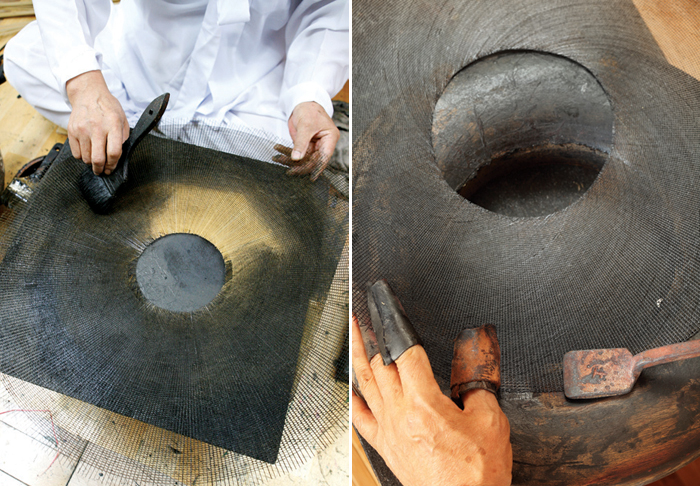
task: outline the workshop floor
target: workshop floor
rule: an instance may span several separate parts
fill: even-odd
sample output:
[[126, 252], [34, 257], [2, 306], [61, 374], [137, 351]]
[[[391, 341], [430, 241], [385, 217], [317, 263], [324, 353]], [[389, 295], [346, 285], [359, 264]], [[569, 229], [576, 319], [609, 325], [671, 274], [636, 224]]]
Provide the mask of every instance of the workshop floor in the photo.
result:
[[[37, 432], [33, 415], [37, 414], [46, 420], [48, 413], [17, 411], [20, 407], [3, 384], [7, 378], [0, 375], [0, 486], [48, 486], [132, 485], [134, 481], [124, 481], [111, 473], [97, 471], [82, 459], [72, 460], [61, 455], [56, 459], [58, 451], [52, 438]], [[24, 164], [38, 156], [46, 154], [55, 143], [66, 141], [66, 132], [44, 118], [28, 105], [7, 82], [0, 86], [0, 153], [5, 166], [5, 186]], [[308, 485], [346, 486], [349, 481], [350, 468], [349, 463], [350, 437], [346, 429], [335, 442], [315, 457], [288, 474], [268, 481], [266, 486]], [[0, 47], [11, 37], [2, 33], [28, 22], [29, 18], [0, 19]], [[115, 454], [115, 462], [122, 464], [131, 459]], [[348, 87], [336, 98], [348, 101]], [[90, 451], [94, 444], [86, 442], [84, 451]], [[164, 458], [163, 470], [167, 470], [168, 459]]]
[[[56, 459], [58, 452], [52, 439], [36, 431], [36, 426], [30, 413], [15, 411], [20, 408], [4, 386], [0, 385], [0, 486], [62, 486], [133, 485], [134, 481], [125, 481], [107, 471], [101, 472], [82, 460], [69, 459], [61, 455]], [[349, 432], [345, 431], [336, 441], [317, 456], [300, 467], [284, 476], [273, 479], [263, 484], [267, 486], [295, 486], [312, 484], [323, 486], [346, 486], [349, 481]], [[114, 453], [114, 463], [127, 464], [128, 458]], [[86, 452], [95, 445], [85, 442]], [[44, 412], [35, 412], [44, 419], [48, 414]], [[168, 458], [164, 458], [163, 470], [167, 467]]]

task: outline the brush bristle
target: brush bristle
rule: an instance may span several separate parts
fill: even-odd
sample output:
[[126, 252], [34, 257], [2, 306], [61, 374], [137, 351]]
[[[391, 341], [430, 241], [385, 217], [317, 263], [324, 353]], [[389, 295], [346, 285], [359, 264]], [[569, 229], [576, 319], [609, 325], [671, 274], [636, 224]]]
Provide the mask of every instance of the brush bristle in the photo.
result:
[[116, 170], [108, 176], [99, 175], [95, 175], [88, 165], [79, 178], [79, 188], [85, 199], [93, 211], [98, 214], [107, 214], [112, 208], [116, 193], [125, 180], [122, 166], [124, 165], [120, 163]]

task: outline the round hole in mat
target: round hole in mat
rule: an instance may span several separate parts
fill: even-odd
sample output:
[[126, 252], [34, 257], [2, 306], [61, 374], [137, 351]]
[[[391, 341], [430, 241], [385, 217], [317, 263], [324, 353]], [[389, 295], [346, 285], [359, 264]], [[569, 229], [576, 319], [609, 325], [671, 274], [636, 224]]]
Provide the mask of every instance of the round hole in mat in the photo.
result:
[[541, 146], [520, 150], [501, 156], [479, 170], [475, 177], [466, 182], [457, 192], [473, 203], [491, 211], [513, 217], [532, 217], [550, 214], [560, 210], [572, 204], [582, 196], [594, 182], [607, 159], [607, 154], [581, 145], [556, 145], [552, 146]]
[[446, 182], [463, 197], [489, 210], [510, 216], [522, 217], [541, 216], [563, 209], [579, 199], [593, 183], [605, 164], [612, 146], [614, 117], [610, 101], [602, 86], [591, 72], [577, 62], [554, 54], [529, 51], [511, 51], [495, 54], [478, 60], [464, 68], [454, 76], [437, 102], [434, 113], [432, 132], [435, 160]]
[[207, 240], [197, 235], [184, 233], [174, 233], [159, 238], [148, 245], [136, 263], [136, 278], [140, 289], [144, 297], [155, 306], [175, 312], [192, 312], [205, 306], [217, 296], [225, 281], [225, 263], [223, 257], [217, 248]]

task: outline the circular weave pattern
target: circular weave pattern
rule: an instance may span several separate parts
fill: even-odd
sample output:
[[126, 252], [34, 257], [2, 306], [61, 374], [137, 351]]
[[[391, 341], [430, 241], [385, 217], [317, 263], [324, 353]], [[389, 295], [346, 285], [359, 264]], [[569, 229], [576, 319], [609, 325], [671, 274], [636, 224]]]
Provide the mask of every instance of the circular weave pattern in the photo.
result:
[[[337, 281], [348, 261], [343, 252], [348, 221], [347, 204], [327, 182], [286, 177], [284, 167], [152, 136], [143, 140], [132, 156], [129, 176], [109, 216], [94, 215], [75, 185], [83, 164], [71, 157], [67, 145], [24, 205], [3, 213], [3, 236], [0, 245], [0, 371], [3, 382], [24, 409], [50, 410], [60, 434], [58, 448], [64, 457], [81, 460], [85, 467], [143, 484], [181, 482], [185, 484], [238, 484], [242, 479], [253, 484], [297, 467], [336, 437], [347, 420], [347, 383], [337, 382], [336, 362], [346, 339], [347, 307]], [[149, 277], [177, 279], [177, 288], [169, 297], [162, 285], [153, 296], [142, 290]], [[182, 285], [209, 278], [217, 280], [203, 300], [186, 301], [200, 289], [185, 289]], [[230, 133], [233, 140], [248, 146], [264, 141]], [[144, 275], [138, 265], [149, 259], [158, 275]], [[38, 422], [44, 436], [53, 437], [50, 422]], [[203, 271], [213, 261], [213, 272]]]
[[[626, 346], [633, 352], [688, 339], [700, 329], [696, 309], [698, 290], [698, 229], [700, 128], [696, 119], [700, 103], [700, 82], [666, 62], [630, 2], [557, 3], [561, 8], [534, 1], [499, 6], [455, 1], [417, 17], [415, 2], [361, 3], [353, 7], [360, 16], [354, 30], [355, 72], [354, 113], [353, 304], [360, 318], [368, 321], [364, 286], [381, 278], [389, 280], [421, 336], [442, 389], [448, 391], [453, 338], [464, 328], [490, 323], [496, 325], [502, 349], [502, 390], [505, 394], [562, 391], [561, 359], [567, 350]], [[488, 211], [468, 201], [455, 192], [460, 180], [446, 178], [447, 167], [435, 152], [434, 124], [436, 105], [454, 77], [477, 60], [505, 52], [533, 52], [566, 59], [590, 72], [607, 94], [614, 116], [612, 142], [604, 130], [580, 136], [571, 133], [568, 141], [610, 151], [599, 176], [583, 196], [565, 209], [541, 217], [510, 217]], [[482, 159], [499, 155], [487, 145], [480, 150]], [[454, 111], [475, 109], [455, 102]], [[492, 135], [507, 141], [510, 131]], [[476, 163], [473, 158], [464, 157], [464, 165]]]

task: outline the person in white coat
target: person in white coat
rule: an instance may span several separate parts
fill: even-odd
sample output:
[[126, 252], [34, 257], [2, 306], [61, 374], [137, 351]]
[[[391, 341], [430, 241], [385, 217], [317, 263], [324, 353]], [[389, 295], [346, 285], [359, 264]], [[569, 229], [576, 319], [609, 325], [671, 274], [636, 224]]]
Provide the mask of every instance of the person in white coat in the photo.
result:
[[5, 47], [5, 71], [8, 80], [31, 105], [53, 122], [66, 128], [73, 155], [92, 165], [94, 173], [112, 173], [130, 129], [151, 100], [165, 92], [172, 93], [166, 118], [199, 121], [218, 126], [250, 126], [293, 142], [293, 149], [281, 157], [282, 162], [292, 166], [288, 173], [317, 178], [326, 165], [339, 136], [331, 118], [333, 111], [331, 99], [342, 87], [349, 75], [349, 8], [347, 0], [122, 0], [118, 5], [109, 0], [33, 0], [37, 19], [22, 30]]

